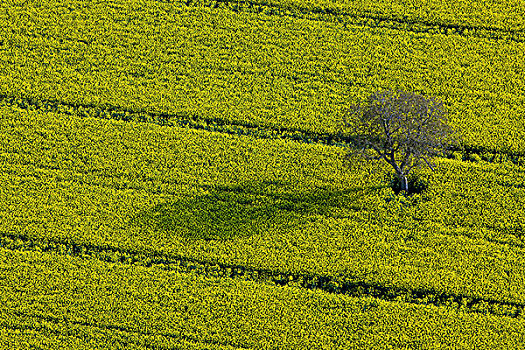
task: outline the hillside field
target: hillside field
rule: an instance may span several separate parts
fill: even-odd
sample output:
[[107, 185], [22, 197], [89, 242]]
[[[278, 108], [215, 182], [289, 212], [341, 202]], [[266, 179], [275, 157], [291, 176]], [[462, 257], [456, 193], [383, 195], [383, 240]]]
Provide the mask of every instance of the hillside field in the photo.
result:
[[[521, 0], [498, 2], [436, 0], [388, 1], [337, 0], [203, 1], [114, 0], [109, 2], [6, 0], [0, 6], [0, 349], [525, 349], [525, 3]], [[382, 89], [402, 89], [440, 98], [450, 112], [451, 126], [462, 134], [462, 145], [449, 156], [436, 158], [436, 171], [421, 167], [413, 175], [418, 191], [408, 196], [395, 194], [391, 182], [393, 174], [387, 164], [367, 162], [348, 164], [344, 157], [348, 144], [336, 136], [346, 107]]]

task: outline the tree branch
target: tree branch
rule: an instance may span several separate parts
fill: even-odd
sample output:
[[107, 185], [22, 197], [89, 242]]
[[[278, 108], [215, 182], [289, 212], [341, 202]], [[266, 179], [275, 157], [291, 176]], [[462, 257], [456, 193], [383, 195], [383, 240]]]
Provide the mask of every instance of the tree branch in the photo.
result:
[[395, 92], [391, 91], [377, 92], [368, 97], [368, 106], [351, 106], [351, 112], [346, 116], [352, 120], [344, 123], [353, 130], [356, 136], [344, 136], [353, 144], [354, 154], [359, 154], [369, 160], [378, 160], [382, 159], [392, 166], [398, 174], [407, 175], [413, 167], [422, 166], [424, 161], [431, 170], [435, 172], [435, 164], [429, 157], [436, 155], [435, 151], [439, 150], [445, 147], [443, 140], [450, 132], [444, 115], [446, 111], [439, 100], [427, 99], [420, 95], [401, 91]]
[[435, 170], [430, 164], [425, 157], [422, 157], [423, 159], [432, 171], [436, 171]]
[[411, 152], [407, 150], [407, 152], [405, 156], [401, 165], [401, 170], [404, 170], [405, 166], [406, 166], [409, 159], [411, 155]]

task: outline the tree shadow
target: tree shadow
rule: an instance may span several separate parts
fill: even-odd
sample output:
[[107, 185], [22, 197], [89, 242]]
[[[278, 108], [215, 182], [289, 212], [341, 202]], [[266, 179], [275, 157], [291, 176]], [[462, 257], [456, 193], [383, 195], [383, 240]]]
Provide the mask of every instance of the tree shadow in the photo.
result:
[[294, 228], [301, 225], [307, 221], [308, 216], [314, 214], [326, 216], [332, 216], [335, 212], [340, 218], [342, 213], [361, 210], [363, 206], [359, 202], [369, 193], [382, 187], [373, 187], [365, 188], [359, 187], [341, 190], [335, 190], [327, 188], [316, 188], [312, 191], [302, 192], [297, 192], [279, 181], [264, 181], [266, 182], [210, 186], [209, 194], [203, 196], [183, 198], [178, 200], [158, 204], [148, 210], [139, 213], [130, 221], [131, 225], [141, 227], [149, 227], [155, 232], [168, 237], [174, 235], [189, 239], [218, 240], [247, 237], [252, 235], [275, 230], [285, 230]]

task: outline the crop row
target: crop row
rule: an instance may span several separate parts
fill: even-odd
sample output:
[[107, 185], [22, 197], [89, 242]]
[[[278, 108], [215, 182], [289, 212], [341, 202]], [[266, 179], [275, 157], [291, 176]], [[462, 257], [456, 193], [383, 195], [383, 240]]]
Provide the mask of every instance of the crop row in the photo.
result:
[[[495, 15], [505, 22], [503, 26], [495, 25], [494, 14], [499, 10], [492, 7], [495, 3], [477, 3], [485, 8], [482, 12], [472, 12], [470, 3], [468, 13], [472, 18], [450, 18], [452, 14], [457, 16], [458, 12], [457, 2], [453, 4], [455, 12], [445, 11], [429, 4], [414, 4], [420, 11], [416, 15], [406, 3], [399, 7], [393, 6], [393, 2], [385, 3], [366, 3], [365, 7], [355, 3], [343, 3], [326, 2], [314, 4], [294, 1], [228, 1], [198, 0], [184, 0], [179, 3], [181, 5], [197, 7], [202, 6], [239, 12], [246, 12], [269, 16], [288, 17], [318, 21], [341, 23], [345, 29], [349, 25], [357, 25], [371, 27], [380, 27], [404, 30], [412, 32], [422, 32], [434, 34], [455, 34], [466, 36], [499, 40], [510, 40], [520, 42], [525, 41], [525, 35], [522, 16], [512, 18], [508, 12]], [[488, 11], [492, 12], [490, 16], [479, 16]], [[367, 7], [366, 5], [374, 5], [373, 9]], [[447, 14], [449, 18], [445, 20]], [[438, 6], [444, 3], [440, 2]]]
[[253, 13], [237, 13], [220, 9], [187, 7], [155, 2], [133, 3], [123, 2], [115, 7], [76, 7], [75, 3], [44, 9], [5, 7], [6, 12], [0, 12], [0, 19], [6, 25], [0, 26], [0, 93], [7, 96], [61, 101], [66, 103], [121, 106], [129, 110], [176, 115], [194, 115], [202, 119], [217, 119], [266, 127], [298, 129], [309, 132], [334, 133], [347, 104], [363, 99], [377, 89], [400, 88], [442, 98], [450, 110], [453, 126], [461, 131], [467, 147], [482, 148], [492, 152], [523, 153], [525, 137], [524, 112], [524, 43], [498, 41], [454, 35], [406, 32], [401, 30], [352, 26], [343, 29], [336, 23], [263, 16]]
[[314, 290], [356, 297], [372, 297], [386, 301], [396, 301], [422, 305], [432, 305], [466, 313], [478, 313], [488, 315], [506, 316], [514, 318], [523, 318], [525, 307], [524, 303], [504, 302], [488, 298], [475, 298], [459, 295], [451, 295], [436, 290], [406, 289], [393, 286], [388, 287], [357, 280], [347, 273], [341, 278], [308, 274], [287, 273], [257, 268], [247, 268], [243, 266], [226, 265], [220, 262], [200, 261], [182, 256], [161, 255], [150, 252], [146, 254], [128, 250], [124, 251], [115, 248], [101, 247], [91, 244], [78, 244], [66, 241], [59, 241], [55, 239], [34, 239], [14, 235], [8, 236], [0, 234], [0, 246], [6, 249], [22, 251], [51, 252], [85, 259], [92, 258], [112, 263], [129, 264], [140, 266], [159, 268], [180, 273], [196, 273], [207, 277], [218, 278], [228, 278], [245, 281], [251, 281], [268, 285], [297, 287], [306, 290]]
[[[441, 26], [451, 26], [472, 29], [487, 29], [518, 32], [524, 32], [525, 26], [523, 0], [516, 0], [501, 2], [482, 2], [473, 0], [461, 2], [450, 0], [445, 1], [435, 0], [421, 0], [408, 2], [401, 0], [390, 1], [382, 0], [372, 2], [364, 0], [340, 0], [336, 1], [324, 0], [270, 0], [266, 1], [250, 0], [248, 1], [231, 1], [231, 5], [236, 5], [235, 10], [245, 7], [261, 9], [263, 13], [280, 14], [279, 8], [288, 13], [298, 10], [303, 13], [315, 13], [338, 14], [354, 17], [368, 17], [370, 22], [374, 24], [374, 18], [380, 18], [384, 20], [426, 24]], [[209, 4], [218, 7], [224, 3], [223, 1], [199, 0], [182, 0], [182, 4]]]
[[85, 118], [1, 107], [0, 132], [5, 136], [0, 142], [0, 161], [2, 165], [0, 201], [1, 232], [8, 235], [73, 242], [78, 244], [163, 254], [283, 273], [321, 275], [342, 282], [349, 276], [365, 283], [416, 290], [435, 290], [447, 294], [505, 302], [525, 302], [522, 228], [524, 224], [525, 200], [522, 168], [511, 164], [468, 163], [442, 159], [436, 173], [420, 172], [427, 186], [425, 191], [410, 198], [397, 198], [384, 182], [382, 173], [367, 164], [359, 170], [345, 168], [342, 162], [342, 148], [323, 145], [309, 145], [283, 140], [265, 140], [141, 123]]
[[[214, 343], [208, 343], [182, 336], [165, 335], [160, 333], [138, 331], [124, 327], [104, 324], [98, 324], [82, 321], [72, 320], [66, 316], [30, 311], [21, 312], [15, 308], [9, 308], [1, 307], [0, 312], [1, 317], [0, 326], [0, 349], [9, 350], [34, 348], [45, 349], [77, 349], [81, 350], [102, 349], [152, 349], [203, 350], [232, 350], [241, 348]], [[9, 290], [3, 289], [4, 293], [13, 293], [5, 295], [9, 297], [20, 294], [16, 288]], [[23, 299], [22, 301], [30, 304], [33, 300]], [[41, 291], [45, 294], [57, 291]]]
[[[44, 113], [51, 112], [86, 118], [86, 117], [152, 123], [165, 126], [175, 126], [200, 130], [204, 130], [234, 135], [243, 135], [257, 138], [270, 139], [287, 139], [311, 144], [315, 143], [345, 147], [350, 146], [342, 137], [336, 134], [309, 132], [298, 129], [277, 127], [261, 127], [251, 123], [231, 121], [216, 118], [212, 119], [200, 118], [192, 114], [169, 114], [163, 113], [157, 114], [148, 112], [128, 110], [118, 106], [82, 105], [49, 100], [36, 100], [32, 98], [16, 98], [5, 96], [0, 96], [0, 104], [18, 109], [37, 111]], [[511, 162], [520, 165], [525, 165], [525, 157], [520, 155], [497, 152], [491, 152], [479, 147], [466, 147], [462, 145], [452, 149], [444, 155], [448, 158], [474, 162], [485, 161], [495, 163]]]
[[522, 331], [525, 321], [488, 315], [465, 314], [431, 306], [417, 306], [366, 298], [358, 298], [290, 288], [278, 288], [250, 282], [205, 277], [195, 274], [184, 274], [139, 266], [115, 264], [48, 253], [10, 251], [0, 248], [0, 306], [0, 332], [4, 341], [10, 341], [11, 349], [16, 340], [24, 339], [28, 343], [35, 346], [45, 336], [49, 335], [47, 346], [55, 337], [75, 346], [103, 346], [107, 348], [146, 348], [231, 349], [237, 348], [292, 349], [344, 349], [351, 347], [374, 349], [392, 347], [420, 347], [426, 344], [448, 348], [476, 349], [481, 348], [501, 349], [510, 347], [518, 350], [525, 340]]

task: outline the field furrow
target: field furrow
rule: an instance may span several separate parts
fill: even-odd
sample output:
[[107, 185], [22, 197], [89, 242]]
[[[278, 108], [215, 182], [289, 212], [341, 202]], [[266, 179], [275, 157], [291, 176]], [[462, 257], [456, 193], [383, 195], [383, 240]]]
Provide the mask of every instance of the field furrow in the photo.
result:
[[[414, 347], [432, 344], [444, 349], [463, 348], [522, 349], [524, 342], [523, 333], [524, 321], [503, 317], [459, 313], [431, 306], [417, 306], [368, 298], [357, 298], [303, 290], [289, 287], [280, 288], [249, 282], [209, 278], [193, 274], [182, 274], [137, 266], [124, 266], [87, 259], [74, 258], [50, 253], [8, 251], [0, 248], [2, 277], [0, 281], [1, 314], [0, 331], [8, 340], [14, 329], [22, 329], [14, 339], [25, 339], [30, 344], [40, 344], [47, 334], [54, 335], [46, 339], [48, 349], [54, 340], [60, 339], [66, 344], [81, 346], [93, 345], [97, 348], [168, 349], [222, 349], [345, 349], [351, 346], [371, 349]], [[101, 340], [107, 340], [104, 346]]]
[[189, 114], [205, 119], [219, 119], [265, 126], [294, 128], [334, 134], [347, 102], [360, 100], [379, 88], [401, 88], [436, 96], [446, 102], [455, 128], [461, 130], [466, 146], [487, 150], [523, 154], [524, 144], [524, 43], [439, 33], [420, 33], [371, 26], [349, 25], [344, 28], [338, 23], [232, 11], [218, 8], [182, 6], [156, 2], [121, 2], [119, 7], [84, 6], [74, 2], [66, 7], [56, 4], [47, 9], [5, 7], [2, 20], [6, 24], [0, 31], [0, 92], [5, 96], [56, 100], [68, 103], [122, 106], [127, 109], [176, 115]]

